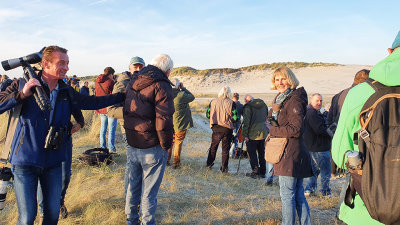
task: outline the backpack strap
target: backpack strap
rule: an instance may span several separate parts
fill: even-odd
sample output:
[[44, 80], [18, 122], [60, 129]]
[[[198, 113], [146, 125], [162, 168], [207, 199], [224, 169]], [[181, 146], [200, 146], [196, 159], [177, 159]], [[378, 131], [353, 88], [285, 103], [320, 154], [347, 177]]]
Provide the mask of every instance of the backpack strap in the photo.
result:
[[[18, 105], [13, 108], [13, 109], [9, 111], [9, 116], [6, 134], [6, 138], [5, 143], [0, 155], [0, 167], [5, 167], [9, 159], [11, 148], [12, 142], [13, 140], [16, 127], [20, 118], [19, 117], [21, 113], [22, 108], [22, 104], [18, 104]], [[19, 91], [23, 91], [22, 90], [26, 82], [25, 78], [20, 78], [19, 81]]]

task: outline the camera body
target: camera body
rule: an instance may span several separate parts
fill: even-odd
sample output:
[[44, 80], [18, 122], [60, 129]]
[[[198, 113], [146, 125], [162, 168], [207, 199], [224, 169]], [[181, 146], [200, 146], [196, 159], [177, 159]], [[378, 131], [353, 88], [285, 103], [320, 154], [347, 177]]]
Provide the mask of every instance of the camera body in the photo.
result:
[[268, 116], [267, 118], [267, 122], [273, 126], [276, 127], [280, 126], [279, 125], [277, 121], [278, 120], [275, 120], [272, 116]]
[[47, 150], [56, 150], [60, 149], [63, 144], [64, 140], [65, 133], [67, 129], [64, 127], [61, 128], [57, 131], [55, 127], [54, 126], [50, 126], [48, 133], [45, 140], [45, 144], [44, 148]]
[[12, 173], [10, 168], [6, 167], [4, 167], [0, 169], [0, 210], [4, 209], [6, 198], [7, 193], [8, 189], [12, 186], [12, 182], [10, 181], [12, 177]]

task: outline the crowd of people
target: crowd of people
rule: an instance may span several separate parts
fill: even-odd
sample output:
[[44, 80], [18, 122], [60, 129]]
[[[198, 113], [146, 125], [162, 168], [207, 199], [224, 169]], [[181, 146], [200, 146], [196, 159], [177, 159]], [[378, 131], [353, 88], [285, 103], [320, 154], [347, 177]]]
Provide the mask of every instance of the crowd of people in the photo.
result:
[[[42, 224], [57, 224], [60, 216], [65, 218], [68, 214], [64, 201], [71, 175], [72, 149], [72, 134], [84, 127], [84, 119], [81, 110], [96, 110], [101, 119], [100, 146], [116, 154], [115, 133], [118, 119], [121, 125], [127, 158], [125, 176], [125, 210], [127, 224], [155, 224], [155, 213], [157, 206], [157, 197], [166, 165], [178, 170], [181, 166], [181, 153], [187, 132], [194, 125], [189, 105], [196, 97], [177, 79], [169, 79], [173, 66], [173, 60], [166, 54], [157, 55], [147, 66], [142, 58], [137, 56], [132, 58], [127, 71], [116, 77], [113, 67], [106, 67], [103, 74], [99, 75], [95, 82], [95, 94], [90, 96], [87, 81], [80, 89], [78, 77], [67, 78], [69, 58], [66, 49], [58, 46], [49, 46], [44, 49], [41, 65], [42, 69], [38, 71], [38, 79], [16, 79], [12, 81], [5, 75], [1, 76], [0, 113], [10, 110], [10, 117], [16, 118], [13, 126], [9, 126], [14, 135], [6, 137], [10, 139], [10, 160], [18, 211], [18, 224], [33, 224], [37, 215], [38, 204]], [[300, 224], [311, 224], [310, 210], [306, 197], [318, 194], [317, 177], [321, 177], [320, 196], [331, 198], [330, 177], [337, 171], [337, 164], [342, 170], [347, 150], [357, 150], [358, 146], [352, 143], [354, 133], [361, 128], [358, 119], [362, 105], [375, 91], [364, 83], [369, 77], [388, 86], [400, 86], [397, 69], [400, 63], [400, 31], [389, 51], [389, 56], [372, 69], [359, 71], [355, 76], [353, 85], [334, 96], [328, 114], [321, 111], [323, 101], [321, 93], [314, 93], [309, 97], [292, 70], [284, 65], [273, 71], [271, 89], [278, 91], [270, 105], [248, 94], [244, 95], [244, 105], [240, 103], [238, 93], [232, 93], [230, 86], [224, 86], [210, 103], [206, 111], [212, 133], [205, 167], [212, 170], [219, 145], [222, 141], [222, 161], [219, 170], [224, 174], [229, 173], [229, 159], [247, 154], [251, 170], [245, 176], [255, 179], [266, 179], [266, 185], [272, 185], [274, 176], [278, 176], [280, 194], [282, 205], [282, 224], [295, 224], [298, 216]], [[341, 204], [339, 218], [350, 224], [373, 224], [378, 222], [370, 217], [362, 200], [356, 195], [354, 208]], [[277, 137], [285, 139], [284, 151], [279, 161], [273, 164], [266, 161], [265, 142]], [[51, 109], [40, 109], [32, 95], [35, 86], [43, 87], [51, 105]], [[243, 145], [238, 144], [240, 137], [246, 145], [246, 154], [243, 150]], [[75, 119], [75, 125], [70, 120], [71, 114]], [[107, 125], [109, 129], [107, 144], [106, 139]]]

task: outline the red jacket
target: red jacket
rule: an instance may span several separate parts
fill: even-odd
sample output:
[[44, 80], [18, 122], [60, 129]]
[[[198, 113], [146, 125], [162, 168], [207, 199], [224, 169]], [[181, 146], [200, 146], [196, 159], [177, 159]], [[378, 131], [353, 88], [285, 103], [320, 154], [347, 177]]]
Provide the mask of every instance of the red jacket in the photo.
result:
[[[103, 74], [101, 74], [95, 81], [95, 95], [98, 96], [105, 96], [111, 94], [114, 86], [115, 82], [107, 76]], [[95, 110], [95, 111], [100, 114], [107, 114], [107, 108], [101, 108], [103, 109]]]

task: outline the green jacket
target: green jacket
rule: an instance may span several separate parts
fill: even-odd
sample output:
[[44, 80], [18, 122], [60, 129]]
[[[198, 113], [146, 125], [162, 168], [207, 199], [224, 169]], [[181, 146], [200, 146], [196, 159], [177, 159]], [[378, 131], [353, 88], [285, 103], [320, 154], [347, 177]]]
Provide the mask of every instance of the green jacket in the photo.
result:
[[[358, 118], [364, 104], [367, 100], [374, 92], [373, 88], [364, 82], [352, 88], [348, 93], [344, 102], [335, 134], [332, 143], [332, 157], [335, 163], [340, 167], [343, 165], [343, 157], [347, 150], [354, 150], [358, 151], [358, 146], [353, 143], [353, 134], [359, 130], [360, 126]], [[370, 72], [369, 77], [387, 86], [396, 86], [400, 85], [400, 51], [398, 48], [390, 55], [374, 66]], [[365, 206], [360, 197], [356, 194], [354, 210], [350, 208], [343, 203], [340, 208], [339, 218], [346, 223], [351, 225], [356, 224], [364, 225], [365, 224], [371, 225], [376, 224], [382, 224], [371, 218]]]
[[268, 133], [265, 124], [268, 113], [268, 108], [264, 101], [260, 99], [254, 99], [244, 105], [243, 114], [243, 137], [247, 137], [251, 140], [261, 140], [265, 139]]
[[[118, 93], [121, 92], [125, 92], [126, 87], [128, 84], [130, 80], [130, 76], [128, 73], [130, 72], [124, 72], [118, 76], [117, 81], [114, 86], [113, 89], [112, 94]], [[118, 119], [123, 119], [123, 103], [119, 103], [108, 107], [107, 110], [107, 116]]]
[[185, 88], [181, 90], [174, 88], [173, 87], [174, 103], [175, 111], [173, 115], [173, 120], [174, 130], [177, 131], [181, 131], [186, 130], [192, 127], [193, 127], [193, 122], [191, 112], [189, 105], [189, 103], [193, 101], [195, 99], [194, 95]]

